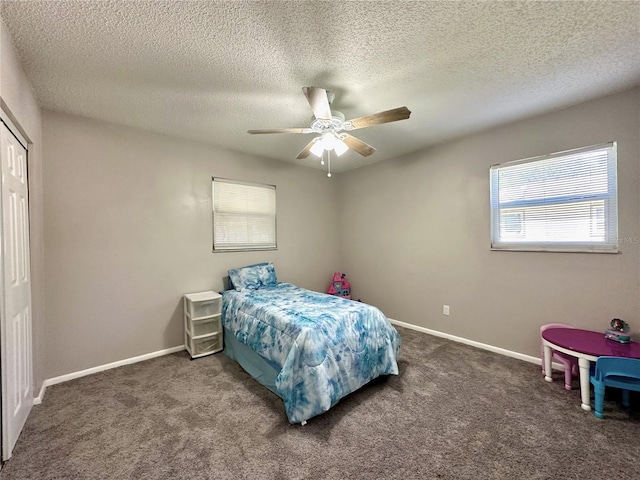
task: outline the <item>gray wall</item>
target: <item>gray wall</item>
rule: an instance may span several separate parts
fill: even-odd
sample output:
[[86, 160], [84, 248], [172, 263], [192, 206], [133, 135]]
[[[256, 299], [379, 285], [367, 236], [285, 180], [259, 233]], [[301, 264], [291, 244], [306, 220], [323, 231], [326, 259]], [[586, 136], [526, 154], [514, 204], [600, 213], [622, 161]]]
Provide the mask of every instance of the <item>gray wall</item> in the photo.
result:
[[[43, 138], [45, 146], [44, 190], [45, 214], [47, 333], [46, 378], [53, 377], [183, 344], [181, 295], [191, 292], [222, 288], [227, 269], [261, 261], [273, 260], [279, 279], [317, 290], [326, 290], [334, 270], [339, 270], [337, 185], [321, 171], [272, 160], [251, 157], [212, 147], [65, 114], [43, 111]], [[272, 252], [212, 253], [211, 176], [216, 176], [277, 185], [278, 250]]]
[[44, 368], [45, 362], [44, 358], [46, 346], [44, 340], [45, 318], [44, 293], [44, 254], [43, 231], [42, 160], [41, 123], [41, 113], [31, 86], [19, 63], [9, 34], [0, 18], [0, 98], [4, 109], [29, 143], [28, 162], [31, 274], [32, 296], [32, 325], [34, 396], [38, 396], [41, 385], [45, 378]]
[[[542, 324], [559, 321], [594, 330], [604, 330], [612, 317], [619, 317], [629, 322], [635, 332], [640, 332], [640, 196], [640, 88], [632, 90], [487, 131], [404, 157], [348, 172], [339, 176], [342, 203], [340, 220], [342, 269], [349, 274], [355, 296], [378, 306], [391, 318], [525, 354], [539, 356], [539, 328]], [[622, 239], [620, 254], [490, 252], [489, 165], [610, 141], [618, 141], [619, 234]], [[442, 315], [442, 304], [451, 305], [451, 316]]]
[[[622, 317], [640, 332], [640, 195], [640, 89], [636, 89], [457, 140], [418, 153], [336, 176], [329, 182], [321, 172], [71, 116], [45, 111], [41, 142], [41, 114], [28, 81], [19, 64], [5, 26], [0, 22], [1, 49], [0, 98], [32, 144], [29, 155], [35, 394], [44, 379], [181, 344], [180, 296], [185, 292], [221, 288], [221, 278], [228, 268], [264, 260], [274, 260], [280, 279], [323, 291], [334, 269], [348, 273], [356, 296], [381, 307], [388, 317], [527, 354], [538, 355], [540, 324], [561, 320], [584, 328], [603, 329], [612, 316]], [[619, 141], [620, 235], [624, 240], [620, 255], [489, 252], [488, 166], [492, 164], [613, 140]], [[278, 252], [211, 254], [210, 181], [212, 174], [278, 185]], [[451, 317], [441, 315], [443, 303], [451, 305]]]

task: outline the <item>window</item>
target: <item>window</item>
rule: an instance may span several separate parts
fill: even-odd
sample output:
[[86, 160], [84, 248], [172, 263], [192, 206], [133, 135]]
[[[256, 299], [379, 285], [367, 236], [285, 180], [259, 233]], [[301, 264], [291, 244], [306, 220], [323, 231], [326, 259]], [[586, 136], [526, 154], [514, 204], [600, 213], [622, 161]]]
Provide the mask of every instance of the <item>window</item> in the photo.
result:
[[213, 177], [212, 186], [213, 212], [213, 252], [224, 251], [257, 250], [276, 249], [276, 195], [275, 186], [249, 183]]
[[608, 144], [584, 148], [492, 166], [490, 172], [491, 230], [491, 248], [498, 250], [602, 252], [618, 252], [616, 145], [614, 141]]

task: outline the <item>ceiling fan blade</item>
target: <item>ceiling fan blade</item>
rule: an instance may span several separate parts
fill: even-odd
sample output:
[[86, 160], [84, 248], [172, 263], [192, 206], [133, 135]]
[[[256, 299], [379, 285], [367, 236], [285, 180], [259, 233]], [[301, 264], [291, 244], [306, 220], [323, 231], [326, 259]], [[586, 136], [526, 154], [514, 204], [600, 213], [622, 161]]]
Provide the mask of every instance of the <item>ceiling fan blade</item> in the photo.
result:
[[318, 87], [303, 87], [303, 91], [307, 99], [316, 118], [326, 119], [330, 120], [332, 117], [328, 98], [326, 90]]
[[351, 149], [363, 156], [368, 156], [374, 153], [376, 150], [375, 148], [360, 140], [348, 134], [343, 134], [347, 136], [342, 139], [345, 144]]
[[263, 134], [286, 133], [312, 133], [312, 130], [308, 128], [284, 128], [282, 129], [274, 129], [252, 130], [248, 130], [247, 133], [252, 134]]
[[311, 152], [311, 148], [315, 142], [315, 139], [314, 139], [306, 145], [302, 151], [297, 155], [296, 159], [302, 159], [307, 158], [310, 154]]
[[410, 117], [411, 111], [405, 106], [373, 114], [352, 119], [344, 123], [350, 123], [354, 129], [364, 128], [367, 127], [407, 119]]

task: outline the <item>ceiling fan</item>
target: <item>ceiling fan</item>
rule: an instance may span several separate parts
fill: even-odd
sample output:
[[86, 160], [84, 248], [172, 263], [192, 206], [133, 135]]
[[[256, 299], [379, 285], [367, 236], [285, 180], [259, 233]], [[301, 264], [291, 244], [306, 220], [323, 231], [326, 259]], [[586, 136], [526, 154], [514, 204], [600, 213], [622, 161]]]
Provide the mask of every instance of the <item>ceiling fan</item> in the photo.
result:
[[318, 134], [304, 148], [295, 159], [303, 159], [308, 157], [311, 152], [321, 158], [325, 150], [329, 152], [333, 150], [339, 156], [350, 149], [365, 157], [375, 152], [375, 148], [345, 132], [358, 129], [401, 120], [408, 119], [411, 113], [406, 107], [401, 107], [347, 120], [341, 112], [335, 110], [331, 111], [330, 105], [333, 100], [333, 94], [319, 87], [304, 87], [303, 91], [310, 105], [315, 117], [309, 128], [287, 128], [279, 129], [247, 130], [249, 134], [297, 133], [312, 134]]

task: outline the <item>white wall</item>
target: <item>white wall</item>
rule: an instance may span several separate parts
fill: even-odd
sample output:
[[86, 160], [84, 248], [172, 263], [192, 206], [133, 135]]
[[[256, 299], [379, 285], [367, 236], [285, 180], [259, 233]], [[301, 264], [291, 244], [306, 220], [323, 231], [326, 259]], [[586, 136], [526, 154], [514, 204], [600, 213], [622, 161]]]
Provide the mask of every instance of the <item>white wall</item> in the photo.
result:
[[[291, 282], [314, 290], [326, 290], [334, 270], [339, 270], [337, 183], [321, 171], [272, 160], [252, 157], [212, 147], [65, 114], [43, 111], [43, 130], [46, 161], [44, 174], [47, 326], [46, 374], [49, 378], [183, 344], [181, 296], [185, 293], [223, 288], [222, 279], [228, 269], [266, 260], [274, 261], [279, 281]], [[278, 250], [274, 252], [212, 253], [211, 176], [217, 176], [276, 185]]]
[[[378, 306], [391, 318], [525, 354], [539, 356], [539, 325], [559, 321], [594, 330], [604, 330], [612, 317], [619, 317], [629, 322], [636, 333], [640, 329], [640, 87], [622, 93], [514, 123], [400, 158], [339, 175], [341, 198], [342, 269], [349, 273], [354, 295]], [[622, 239], [620, 254], [542, 253], [490, 251], [489, 165], [610, 141], [618, 141], [619, 234]], [[451, 306], [451, 316], [442, 315], [443, 303]]]
[[44, 358], [46, 347], [44, 336], [45, 320], [44, 295], [44, 257], [43, 224], [42, 171], [41, 113], [29, 81], [23, 71], [16, 55], [11, 38], [1, 18], [0, 20], [0, 99], [4, 110], [9, 114], [14, 125], [19, 128], [20, 132], [29, 142], [28, 161], [29, 199], [31, 258], [33, 358], [34, 395], [38, 394], [39, 388], [44, 380]]

